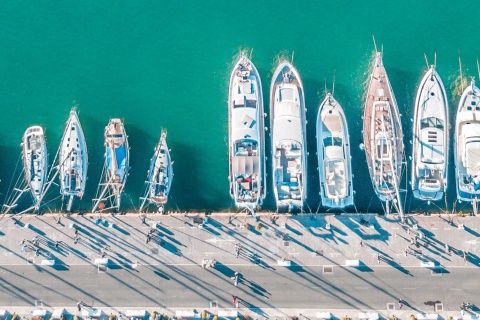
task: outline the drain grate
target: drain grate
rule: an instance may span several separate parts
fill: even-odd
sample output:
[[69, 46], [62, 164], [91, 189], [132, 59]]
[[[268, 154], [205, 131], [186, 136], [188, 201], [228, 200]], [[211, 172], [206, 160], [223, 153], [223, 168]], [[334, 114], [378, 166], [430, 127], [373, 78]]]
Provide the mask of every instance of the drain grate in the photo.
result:
[[35, 300], [35, 306], [38, 307], [42, 307], [43, 305], [43, 301], [41, 300]]
[[159, 254], [159, 252], [158, 248], [152, 248], [151, 250], [151, 254]]
[[210, 308], [217, 308], [218, 306], [218, 301], [210, 301]]
[[324, 266], [323, 269], [323, 274], [333, 274], [333, 267], [329, 266], [330, 267]]
[[441, 303], [436, 303], [435, 306], [435, 310], [438, 312], [445, 310], [443, 308], [443, 304]]
[[317, 256], [323, 256], [324, 252], [323, 250], [317, 250], [315, 251]]
[[288, 241], [284, 241], [283, 244], [286, 248], [287, 247], [289, 246], [289, 242]]
[[387, 303], [387, 310], [395, 310], [395, 303]]

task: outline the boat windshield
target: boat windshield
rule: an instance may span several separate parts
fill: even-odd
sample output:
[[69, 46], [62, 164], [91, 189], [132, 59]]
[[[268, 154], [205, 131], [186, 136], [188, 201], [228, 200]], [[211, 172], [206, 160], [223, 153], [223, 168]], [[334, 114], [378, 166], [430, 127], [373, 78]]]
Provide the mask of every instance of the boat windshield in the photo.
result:
[[324, 138], [323, 143], [324, 143], [324, 147], [335, 146], [341, 147], [342, 145], [342, 139], [339, 137], [326, 137], [328, 138]]
[[428, 117], [430, 118], [425, 118], [421, 120], [421, 129], [430, 128], [437, 128], [443, 130], [444, 128], [444, 124], [443, 120], [440, 119], [435, 117]]
[[107, 134], [107, 138], [122, 138], [123, 136], [123, 134]]

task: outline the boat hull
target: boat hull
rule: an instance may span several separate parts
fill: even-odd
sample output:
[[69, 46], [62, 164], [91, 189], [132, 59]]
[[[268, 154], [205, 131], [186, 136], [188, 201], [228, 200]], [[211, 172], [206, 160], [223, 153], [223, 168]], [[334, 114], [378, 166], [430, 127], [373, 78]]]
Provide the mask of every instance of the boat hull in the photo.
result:
[[307, 182], [306, 112], [303, 85], [297, 71], [290, 62], [284, 61], [279, 64], [274, 72], [270, 88], [270, 124], [272, 144], [272, 166], [273, 188], [277, 207], [297, 208], [302, 210], [306, 198]]
[[111, 186], [116, 194], [120, 194], [122, 192], [127, 180], [129, 168], [129, 150], [128, 141], [123, 122], [117, 118], [113, 118], [109, 123], [105, 129], [105, 156], [106, 176], [106, 180], [105, 182]]
[[68, 118], [60, 146], [59, 161], [60, 193], [64, 196], [79, 196], [81, 199], [85, 191], [87, 177], [88, 161], [88, 152], [85, 138], [78, 116], [75, 109], [72, 109]]
[[381, 201], [392, 201], [399, 197], [399, 185], [402, 172], [404, 146], [403, 143], [403, 133], [400, 121], [400, 116], [396, 100], [383, 64], [381, 53], [376, 53], [376, 57], [374, 63], [366, 96], [363, 119], [364, 123], [363, 133], [364, 137], [364, 146], [369, 170], [374, 190]]
[[333, 208], [343, 208], [354, 204], [353, 199], [353, 189], [351, 163], [349, 135], [345, 114], [339, 103], [328, 93], [319, 108], [316, 125], [318, 166], [320, 183], [320, 193], [322, 206]]
[[454, 144], [455, 146], [455, 170], [456, 176], [457, 198], [460, 200], [469, 202], [478, 200], [480, 196], [480, 156], [480, 118], [480, 90], [476, 87], [473, 81], [471, 85], [465, 89], [461, 97], [458, 107], [456, 119]]
[[233, 69], [230, 80], [228, 109], [229, 123], [229, 171], [230, 193], [237, 207], [247, 209], [252, 213], [262, 204], [265, 196], [265, 136], [263, 96], [260, 76], [255, 66], [246, 56], [242, 55]]
[[163, 132], [159, 141], [155, 149], [154, 156], [151, 161], [148, 179], [149, 186], [148, 191], [148, 195], [150, 202], [158, 206], [163, 206], [167, 203], [173, 178], [173, 169], [170, 154], [166, 140], [166, 132]]
[[39, 126], [30, 126], [25, 132], [22, 143], [23, 150], [22, 155], [24, 167], [25, 177], [30, 189], [32, 195], [37, 203], [41, 200], [44, 188], [46, 183], [48, 170], [48, 157], [47, 146], [43, 128]]
[[448, 117], [448, 102], [444, 86], [439, 76], [434, 67], [431, 67], [424, 76], [421, 82], [416, 96], [415, 107], [413, 131], [412, 168], [411, 184], [414, 197], [423, 200], [439, 200], [443, 198], [446, 190], [447, 182], [448, 154], [448, 146], [449, 142], [448, 135], [449, 122]]

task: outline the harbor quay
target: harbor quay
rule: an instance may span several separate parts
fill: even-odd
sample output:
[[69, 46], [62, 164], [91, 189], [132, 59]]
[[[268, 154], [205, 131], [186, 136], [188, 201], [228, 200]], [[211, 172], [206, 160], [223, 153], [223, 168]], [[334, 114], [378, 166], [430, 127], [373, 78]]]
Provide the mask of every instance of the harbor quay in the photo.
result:
[[[397, 215], [355, 214], [312, 214], [282, 215], [258, 213], [256, 219], [244, 213], [126, 214], [72, 214], [55, 213], [40, 215], [3, 215], [0, 222], [0, 315], [2, 319], [39, 317], [46, 318], [76, 317], [84, 319], [103, 318], [159, 318], [161, 314], [171, 318], [310, 319], [443, 319], [451, 318], [476, 319], [479, 313], [478, 286], [480, 275], [480, 221], [476, 216], [444, 215], [407, 215], [403, 224]], [[460, 308], [465, 301], [467, 308]]]

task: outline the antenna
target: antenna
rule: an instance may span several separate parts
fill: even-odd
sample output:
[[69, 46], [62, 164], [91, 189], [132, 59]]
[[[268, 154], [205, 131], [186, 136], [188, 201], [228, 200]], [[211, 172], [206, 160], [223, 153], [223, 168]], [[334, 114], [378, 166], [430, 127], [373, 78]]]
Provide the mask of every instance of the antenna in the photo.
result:
[[424, 57], [426, 62], [427, 68], [429, 68], [428, 57], [427, 59], [426, 53], [424, 53]]
[[374, 45], [375, 51], [376, 52], [378, 52], [375, 39], [374, 35], [372, 35]]
[[250, 52], [249, 60], [250, 59], [251, 60], [252, 59], [253, 49], [253, 47]]
[[332, 87], [332, 96], [334, 96], [335, 82], [335, 80], [336, 70], [334, 70], [333, 80]]
[[328, 91], [327, 90], [326, 77], [324, 80], [324, 94], [326, 95]]
[[434, 52], [434, 66], [436, 69], [436, 52]]
[[291, 62], [293, 65], [294, 59], [294, 50], [292, 53], [292, 57]]

